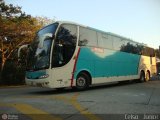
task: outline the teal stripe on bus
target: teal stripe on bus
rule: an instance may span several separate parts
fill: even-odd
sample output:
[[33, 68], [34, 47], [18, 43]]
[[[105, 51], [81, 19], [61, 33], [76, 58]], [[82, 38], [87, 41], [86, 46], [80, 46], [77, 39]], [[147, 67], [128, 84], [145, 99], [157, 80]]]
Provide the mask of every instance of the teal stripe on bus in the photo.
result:
[[82, 47], [80, 52], [79, 55], [76, 67], [76, 70], [74, 76], [74, 78], [75, 80], [77, 75], [80, 71], [84, 70], [88, 71], [91, 75], [93, 77], [106, 77], [121, 76], [136, 75], [138, 74], [138, 70], [140, 58], [140, 55], [132, 54], [124, 52], [117, 51], [106, 49], [102, 49], [95, 51], [94, 48], [87, 48]]
[[37, 79], [42, 76], [45, 75], [46, 75], [46, 70], [41, 70], [37, 71], [27, 71], [26, 73], [26, 77], [29, 79]]

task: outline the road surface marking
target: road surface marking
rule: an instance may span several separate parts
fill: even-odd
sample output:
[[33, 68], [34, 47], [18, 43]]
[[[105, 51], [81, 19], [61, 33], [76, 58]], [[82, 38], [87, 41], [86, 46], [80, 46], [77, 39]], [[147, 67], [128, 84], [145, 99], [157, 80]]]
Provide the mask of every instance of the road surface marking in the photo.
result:
[[75, 93], [75, 95], [70, 98], [72, 99], [67, 98], [63, 96], [57, 96], [53, 97], [56, 99], [63, 100], [65, 102], [67, 102], [73, 105], [81, 114], [85, 116], [90, 120], [100, 120], [100, 118], [99, 118], [95, 115], [87, 110], [86, 108], [82, 106], [78, 103], [77, 98], [79, 94], [78, 92], [76, 95]]
[[39, 109], [35, 108], [30, 105], [22, 103], [14, 103], [16, 104], [10, 103], [0, 103], [0, 107], [1, 106], [13, 107], [25, 115], [29, 116], [32, 120], [62, 120], [62, 118], [55, 116], [52, 115], [46, 112]]
[[26, 85], [19, 85], [15, 86], [17, 85], [13, 86], [14, 85], [10, 86], [5, 85], [3, 86], [4, 85], [0, 86], [0, 89], [4, 89], [13, 88], [20, 88], [29, 87]]
[[[100, 120], [100, 118], [99, 118], [95, 115], [87, 110], [85, 107], [84, 107], [80, 105], [82, 104], [78, 103], [77, 98], [79, 94], [78, 92], [77, 94], [76, 94], [70, 98], [68, 98], [64, 96], [47, 96], [47, 99], [55, 99], [63, 101], [67, 103], [69, 103], [76, 109], [80, 112], [80, 114], [84, 115], [85, 116], [90, 120]], [[41, 110], [34, 108], [30, 105], [22, 104], [12, 104], [13, 107], [25, 114], [29, 114], [32, 119], [34, 119], [32, 118], [38, 119], [34, 117], [36, 116], [31, 114], [46, 114], [50, 115], [49, 114]], [[45, 98], [45, 96], [24, 96], [22, 97], [29, 98]], [[54, 117], [55, 120], [60, 120], [61, 118]], [[54, 116], [49, 115], [52, 117]], [[0, 105], [1, 107], [1, 103]], [[33, 111], [35, 112], [32, 112]]]

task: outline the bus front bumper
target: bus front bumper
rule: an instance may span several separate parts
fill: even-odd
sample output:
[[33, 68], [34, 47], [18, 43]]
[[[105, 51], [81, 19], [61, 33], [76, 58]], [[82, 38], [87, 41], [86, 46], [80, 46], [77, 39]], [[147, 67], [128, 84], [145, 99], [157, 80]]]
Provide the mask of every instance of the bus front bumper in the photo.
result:
[[52, 88], [52, 86], [50, 86], [50, 84], [49, 80], [45, 79], [28, 79], [26, 78], [25, 80], [26, 84], [30, 86], [43, 87]]

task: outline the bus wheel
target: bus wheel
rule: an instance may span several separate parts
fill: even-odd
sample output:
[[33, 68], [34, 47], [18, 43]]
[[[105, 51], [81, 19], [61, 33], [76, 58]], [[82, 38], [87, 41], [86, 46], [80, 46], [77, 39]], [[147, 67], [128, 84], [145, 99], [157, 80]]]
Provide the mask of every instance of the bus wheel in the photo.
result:
[[89, 79], [88, 75], [84, 73], [80, 73], [77, 78], [76, 83], [76, 89], [79, 90], [86, 90], [89, 86]]
[[145, 74], [142, 70], [140, 76], [140, 82], [144, 82], [145, 80]]
[[145, 81], [146, 82], [150, 80], [150, 75], [149, 71], [147, 71]]

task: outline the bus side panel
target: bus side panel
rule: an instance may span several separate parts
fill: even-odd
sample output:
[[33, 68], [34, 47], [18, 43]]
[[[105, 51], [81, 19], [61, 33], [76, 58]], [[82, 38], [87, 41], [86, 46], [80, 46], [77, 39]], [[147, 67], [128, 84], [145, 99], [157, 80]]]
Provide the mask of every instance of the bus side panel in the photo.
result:
[[155, 74], [156, 74], [157, 71], [156, 66], [156, 57], [142, 56], [141, 56], [139, 68], [140, 71], [139, 72], [140, 74], [141, 69], [142, 71], [143, 69], [146, 74], [147, 70], [149, 71], [151, 76]]
[[151, 75], [153, 75], [157, 74], [157, 68], [156, 57], [152, 57], [151, 59], [152, 59], [151, 71]]
[[74, 78], [75, 80], [79, 72], [84, 70], [88, 71], [91, 75], [92, 76], [94, 76], [94, 67], [95, 69], [94, 64], [94, 58], [93, 60], [94, 57], [90, 49], [88, 48], [84, 48], [82, 47], [79, 54], [76, 66], [76, 69], [74, 74]]
[[109, 77], [113, 77], [126, 76], [126, 77], [130, 76], [134, 75], [132, 76], [138, 75], [138, 71], [140, 58], [140, 55], [131, 54], [123, 52], [110, 50], [108, 49], [104, 49], [95, 51], [94, 48], [89, 48], [82, 47], [80, 53], [77, 63], [76, 68], [76, 72], [74, 78], [76, 79], [77, 74], [81, 71], [84, 70], [89, 70], [87, 71], [91, 73], [92, 78]]

